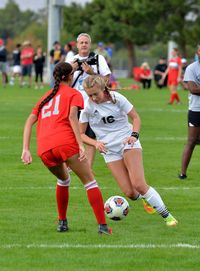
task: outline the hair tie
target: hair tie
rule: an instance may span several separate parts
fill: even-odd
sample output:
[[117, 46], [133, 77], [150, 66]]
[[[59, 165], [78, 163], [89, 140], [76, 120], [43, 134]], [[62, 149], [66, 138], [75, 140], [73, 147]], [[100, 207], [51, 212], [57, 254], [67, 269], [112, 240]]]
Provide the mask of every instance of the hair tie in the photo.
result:
[[62, 75], [61, 79], [65, 79], [65, 75]]

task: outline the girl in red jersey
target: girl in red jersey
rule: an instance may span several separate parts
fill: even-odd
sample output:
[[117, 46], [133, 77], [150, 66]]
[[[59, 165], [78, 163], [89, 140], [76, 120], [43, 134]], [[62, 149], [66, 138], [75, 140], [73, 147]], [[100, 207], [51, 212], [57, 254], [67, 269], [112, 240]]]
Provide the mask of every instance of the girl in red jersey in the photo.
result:
[[72, 169], [81, 180], [87, 192], [88, 199], [93, 209], [97, 221], [99, 225], [99, 233], [111, 234], [111, 229], [107, 227], [104, 210], [103, 198], [97, 183], [90, 169], [85, 153], [78, 126], [78, 110], [83, 108], [83, 99], [81, 93], [70, 87], [73, 79], [72, 66], [68, 63], [58, 63], [54, 70], [54, 75], [55, 83], [54, 88], [47, 92], [36, 105], [29, 116], [25, 124], [23, 140], [22, 162], [26, 165], [32, 163], [32, 158], [30, 150], [30, 144], [32, 127], [37, 121], [37, 136], [38, 154], [44, 164], [57, 178], [56, 196], [57, 202], [59, 220], [57, 229], [60, 233], [68, 230], [67, 216], [67, 212], [69, 193], [70, 177], [67, 170], [67, 164]]
[[168, 67], [163, 76], [162, 80], [164, 83], [165, 78], [167, 75], [168, 73], [168, 85], [171, 93], [170, 100], [168, 103], [169, 104], [173, 104], [176, 99], [177, 104], [180, 104], [180, 100], [179, 96], [177, 92], [177, 88], [180, 81], [181, 83], [182, 68], [182, 64], [181, 59], [179, 56], [179, 52], [177, 48], [173, 48], [172, 53], [172, 58], [169, 60]]

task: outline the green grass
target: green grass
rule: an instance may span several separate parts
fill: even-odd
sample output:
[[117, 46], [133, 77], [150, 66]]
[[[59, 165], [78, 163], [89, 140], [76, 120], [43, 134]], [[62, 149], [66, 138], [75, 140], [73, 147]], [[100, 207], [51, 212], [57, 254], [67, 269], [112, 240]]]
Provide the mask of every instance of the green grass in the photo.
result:
[[[76, 270], [107, 270], [111, 271], [122, 270], [160, 270], [199, 270], [200, 231], [199, 200], [199, 178], [200, 174], [199, 159], [199, 145], [195, 150], [188, 171], [188, 180], [182, 182], [177, 179], [177, 175], [180, 169], [181, 157], [187, 134], [186, 120], [187, 116], [187, 91], [179, 90], [182, 101], [182, 105], [167, 106], [169, 95], [168, 89], [160, 90], [156, 89], [136, 91], [132, 90], [122, 92], [134, 105], [142, 118], [142, 126], [140, 135], [143, 151], [146, 178], [149, 184], [156, 188], [175, 217], [180, 221], [176, 228], [167, 228], [161, 218], [157, 215], [147, 215], [144, 211], [140, 202], [130, 202], [130, 212], [126, 219], [120, 222], [108, 221], [113, 230], [113, 236], [98, 236], [97, 231], [97, 225], [87, 200], [85, 191], [77, 177], [72, 173], [72, 180], [68, 215], [70, 231], [63, 234], [57, 233], [55, 221], [57, 216], [55, 200], [55, 179], [44, 167], [36, 155], [35, 134], [33, 133], [32, 144], [33, 164], [26, 167], [21, 163], [22, 136], [24, 123], [34, 104], [45, 91], [7, 86], [5, 89], [0, 88], [0, 172], [1, 176], [0, 197], [0, 271], [17, 270]], [[98, 154], [95, 161], [94, 170], [105, 200], [112, 195], [122, 194], [116, 184], [103, 161], [102, 157]], [[122, 87], [132, 84], [132, 80], [121, 80]], [[187, 244], [194, 247], [183, 247], [178, 244]]]

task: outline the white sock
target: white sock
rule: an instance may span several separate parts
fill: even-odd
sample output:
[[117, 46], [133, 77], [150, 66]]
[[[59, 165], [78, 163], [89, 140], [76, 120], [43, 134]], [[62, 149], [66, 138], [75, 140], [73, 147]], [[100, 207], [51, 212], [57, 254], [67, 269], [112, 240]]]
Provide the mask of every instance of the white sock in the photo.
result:
[[68, 179], [63, 181], [64, 180], [57, 179], [57, 185], [62, 186], [68, 186], [69, 188], [70, 184], [70, 176]]
[[94, 180], [84, 185], [85, 189], [88, 190], [93, 188], [98, 187], [98, 185], [96, 181], [97, 180]]
[[169, 212], [166, 207], [163, 201], [158, 193], [154, 188], [150, 187], [146, 194], [142, 195], [142, 196], [156, 211], [164, 218], [166, 218], [169, 214]]

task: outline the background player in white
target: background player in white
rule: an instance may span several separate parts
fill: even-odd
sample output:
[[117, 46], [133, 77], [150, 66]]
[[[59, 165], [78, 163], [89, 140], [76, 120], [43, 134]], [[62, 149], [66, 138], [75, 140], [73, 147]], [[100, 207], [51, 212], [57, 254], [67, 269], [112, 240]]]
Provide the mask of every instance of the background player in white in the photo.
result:
[[[143, 198], [163, 217], [166, 222], [167, 226], [174, 226], [177, 224], [177, 220], [170, 214], [160, 196], [155, 189], [147, 185], [144, 174], [141, 145], [139, 141], [139, 133], [141, 121], [139, 116], [130, 102], [122, 95], [116, 92], [110, 91], [108, 89], [103, 78], [97, 74], [86, 78], [83, 85], [90, 99], [88, 101], [81, 113], [80, 118], [80, 126], [82, 138], [85, 143], [93, 146], [103, 154], [104, 159], [121, 189], [129, 199]], [[97, 140], [92, 139], [85, 135], [86, 129], [88, 122], [96, 135]], [[132, 125], [128, 121], [128, 116], [132, 121]]]
[[184, 80], [183, 80], [186, 84], [189, 91], [189, 98], [188, 121], [188, 137], [187, 144], [186, 144], [182, 155], [182, 159], [181, 172], [179, 176], [180, 179], [183, 180], [187, 178], [187, 174], [186, 176], [188, 166], [194, 149], [197, 141], [200, 135], [200, 44], [198, 44], [197, 47], [197, 51], [196, 53], [198, 57], [198, 61], [196, 61], [188, 66], [186, 69], [184, 76]]
[[[84, 102], [87, 101], [88, 97], [84, 89], [83, 84], [83, 80], [89, 76], [89, 75], [98, 74], [102, 75], [106, 81], [109, 81], [109, 79], [111, 72], [105, 59], [102, 55], [95, 56], [96, 60], [96, 64], [91, 64], [93, 65], [88, 64], [86, 60], [90, 57], [91, 53], [91, 36], [86, 33], [81, 33], [77, 38], [77, 44], [78, 54], [74, 55], [72, 58], [67, 60], [67, 62], [71, 63], [74, 69], [74, 73], [72, 87], [80, 91], [84, 99]], [[92, 146], [87, 146], [86, 151], [88, 159], [90, 165], [91, 167], [94, 159], [95, 152], [95, 148]], [[89, 126], [88, 125], [86, 134], [90, 137], [95, 139], [95, 135]], [[80, 66], [77, 61], [77, 60], [83, 61], [83, 62]]]

